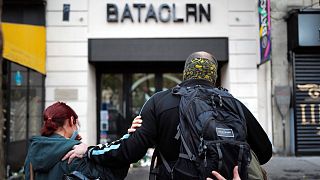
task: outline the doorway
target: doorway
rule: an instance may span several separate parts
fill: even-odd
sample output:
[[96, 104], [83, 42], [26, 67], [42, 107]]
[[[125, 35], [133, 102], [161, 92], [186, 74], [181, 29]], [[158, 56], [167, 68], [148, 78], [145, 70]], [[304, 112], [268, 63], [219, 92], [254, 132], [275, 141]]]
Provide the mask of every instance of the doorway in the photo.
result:
[[146, 101], [154, 94], [160, 91], [169, 89], [180, 83], [182, 80], [182, 73], [107, 73], [106, 72], [98, 74], [98, 84], [99, 88], [98, 95], [98, 100], [100, 100], [98, 108], [99, 113], [98, 114], [98, 143], [106, 143], [117, 139], [127, 132], [127, 130], [135, 116], [139, 115], [141, 109]]

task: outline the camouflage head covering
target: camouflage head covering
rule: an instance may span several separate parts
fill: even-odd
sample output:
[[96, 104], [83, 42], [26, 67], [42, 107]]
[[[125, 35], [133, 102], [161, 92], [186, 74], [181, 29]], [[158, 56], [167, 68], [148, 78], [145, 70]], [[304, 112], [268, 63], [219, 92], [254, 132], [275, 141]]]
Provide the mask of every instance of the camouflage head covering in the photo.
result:
[[185, 63], [185, 65], [183, 73], [183, 80], [194, 79], [204, 79], [209, 81], [215, 84], [217, 77], [217, 71], [218, 65], [217, 61], [214, 57], [214, 56], [206, 52], [202, 51], [200, 52], [196, 52], [191, 54], [187, 59]]

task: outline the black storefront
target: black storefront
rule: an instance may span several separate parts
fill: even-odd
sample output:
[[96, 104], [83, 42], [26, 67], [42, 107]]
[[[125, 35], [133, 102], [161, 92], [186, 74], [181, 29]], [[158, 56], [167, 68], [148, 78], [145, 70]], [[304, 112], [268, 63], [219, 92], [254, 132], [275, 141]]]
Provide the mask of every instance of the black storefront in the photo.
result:
[[320, 10], [306, 9], [304, 10], [293, 10], [289, 12], [289, 18], [287, 19], [288, 39], [288, 57], [290, 62], [292, 62], [293, 82], [293, 103], [295, 119], [295, 155], [320, 155]]
[[[5, 161], [6, 175], [8, 179], [15, 178], [23, 178], [22, 170], [25, 158], [27, 152], [28, 140], [31, 136], [39, 134], [39, 130], [42, 124], [42, 113], [44, 108], [45, 90], [45, 74], [43, 70], [45, 69], [45, 54], [45, 25], [45, 1], [41, 0], [4, 0], [3, 4], [2, 25], [4, 40], [4, 49], [2, 65], [3, 79], [3, 109], [5, 121], [4, 139], [5, 147]], [[42, 51], [41, 64], [37, 57]], [[37, 49], [31, 53], [30, 49]], [[39, 42], [34, 43], [35, 39]]]
[[[213, 38], [209, 37], [207, 38], [124, 38], [102, 39], [89, 39], [89, 62], [95, 66], [97, 83], [97, 112], [98, 116], [97, 137], [98, 142], [103, 143], [118, 138], [121, 134], [125, 133], [131, 121], [139, 112], [145, 101], [156, 92], [170, 88], [182, 81], [182, 73], [185, 59], [193, 52], [198, 51], [208, 51], [216, 56], [221, 67], [228, 62], [228, 38]], [[220, 78], [217, 83], [220, 84]], [[220, 67], [218, 72], [220, 75]]]

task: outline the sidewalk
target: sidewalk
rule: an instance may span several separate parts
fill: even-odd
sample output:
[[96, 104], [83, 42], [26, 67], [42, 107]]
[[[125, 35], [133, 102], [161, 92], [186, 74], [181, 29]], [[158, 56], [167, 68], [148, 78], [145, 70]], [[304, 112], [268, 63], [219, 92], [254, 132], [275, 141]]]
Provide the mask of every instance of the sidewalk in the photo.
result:
[[314, 157], [284, 157], [274, 156], [267, 164], [263, 165], [268, 174], [268, 178], [271, 180], [304, 180], [302, 179], [309, 180], [319, 180], [320, 178], [320, 156]]
[[[288, 157], [274, 156], [267, 164], [263, 165], [268, 174], [269, 180], [320, 180], [320, 156], [314, 157]], [[141, 167], [137, 168], [131, 168], [126, 179], [127, 180], [148, 180], [149, 167]]]
[[130, 168], [127, 176], [125, 179], [126, 180], [149, 180], [149, 169], [150, 167], [148, 166], [146, 167], [140, 167]]

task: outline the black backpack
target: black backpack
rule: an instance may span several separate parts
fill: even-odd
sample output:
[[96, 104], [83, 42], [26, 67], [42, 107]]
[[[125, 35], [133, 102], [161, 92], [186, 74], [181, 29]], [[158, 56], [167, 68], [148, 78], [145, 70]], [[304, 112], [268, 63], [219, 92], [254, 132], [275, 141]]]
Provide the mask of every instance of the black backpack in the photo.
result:
[[246, 123], [240, 103], [230, 94], [224, 88], [206, 88], [199, 85], [191, 87], [182, 87], [178, 86], [172, 89], [172, 94], [181, 97], [179, 108], [180, 123], [177, 128], [178, 132], [175, 138], [181, 140], [180, 152], [178, 160], [173, 164], [167, 162], [161, 153], [156, 148], [154, 157], [152, 159], [150, 179], [154, 178], [155, 169], [153, 169], [155, 156], [159, 157], [172, 179], [196, 179], [201, 180], [209, 177], [214, 178], [211, 173], [214, 169], [227, 179], [233, 179], [233, 168], [238, 164], [238, 169], [241, 179], [244, 180], [248, 178], [247, 167], [251, 160], [250, 148], [246, 141], [247, 132], [246, 127]]

